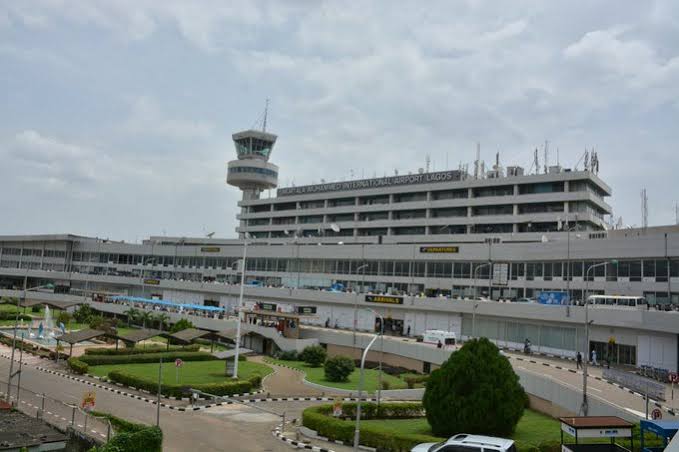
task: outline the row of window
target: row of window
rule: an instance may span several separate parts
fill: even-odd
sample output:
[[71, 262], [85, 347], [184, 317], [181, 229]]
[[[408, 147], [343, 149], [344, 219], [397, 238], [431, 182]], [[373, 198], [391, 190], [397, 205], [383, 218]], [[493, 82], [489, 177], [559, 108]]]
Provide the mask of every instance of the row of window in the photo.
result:
[[[472, 188], [470, 197], [470, 189], [457, 189], [426, 192], [399, 193], [391, 195], [380, 195], [327, 199], [327, 207], [338, 207], [362, 205], [376, 205], [393, 203], [416, 202], [423, 202], [427, 200], [462, 199], [488, 197], [514, 196], [515, 192], [514, 185], [483, 187]], [[524, 195], [565, 192], [565, 182], [547, 182], [545, 183], [522, 184], [518, 185], [518, 195]], [[594, 194], [601, 199], [606, 193], [590, 181], [570, 181], [569, 192], [585, 191]], [[281, 203], [250, 206], [250, 213], [297, 209], [298, 205], [294, 202]], [[303, 209], [320, 208], [326, 208], [326, 199], [303, 201], [299, 203], [299, 208]]]
[[266, 168], [250, 167], [232, 167], [228, 169], [228, 173], [237, 173], [254, 174], [258, 174], [276, 178], [278, 177], [278, 172]]
[[5, 247], [1, 249], [1, 256], [15, 256], [38, 257], [44, 257], [63, 258], [66, 256], [66, 252], [62, 250], [46, 249], [45, 250], [36, 248], [27, 248]]

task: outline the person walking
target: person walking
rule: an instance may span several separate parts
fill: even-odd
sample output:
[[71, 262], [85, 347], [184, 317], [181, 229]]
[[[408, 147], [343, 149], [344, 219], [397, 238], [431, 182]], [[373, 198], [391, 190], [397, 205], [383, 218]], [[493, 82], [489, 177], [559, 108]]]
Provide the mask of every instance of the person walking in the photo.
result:
[[597, 358], [597, 354], [595, 349], [593, 349], [591, 353], [591, 359], [592, 363], [594, 366], [598, 366]]
[[443, 345], [441, 341], [439, 340], [437, 344], [437, 348], [440, 349], [441, 349]]
[[581, 352], [578, 351], [576, 357], [576, 369], [581, 369], [582, 367], [582, 356]]

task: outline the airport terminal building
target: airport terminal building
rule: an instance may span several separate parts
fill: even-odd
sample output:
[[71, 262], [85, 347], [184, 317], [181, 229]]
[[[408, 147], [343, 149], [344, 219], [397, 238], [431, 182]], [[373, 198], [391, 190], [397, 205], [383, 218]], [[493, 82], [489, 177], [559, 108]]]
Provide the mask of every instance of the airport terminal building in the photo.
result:
[[583, 300], [587, 294], [644, 295], [651, 309], [590, 308], [590, 348], [600, 349], [613, 339], [616, 345], [614, 361], [630, 365], [650, 365], [676, 371], [679, 353], [679, 226], [668, 226], [633, 229], [609, 229], [603, 219], [612, 212], [605, 200], [613, 191], [597, 174], [598, 162], [578, 171], [554, 166], [538, 174], [527, 174], [519, 167], [500, 168], [498, 163], [488, 172], [457, 170], [421, 173], [278, 189], [277, 197], [263, 198], [261, 191], [277, 186], [278, 168], [268, 161], [276, 136], [258, 131], [236, 133], [238, 160], [229, 163], [226, 181], [244, 191], [236, 239], [152, 237], [139, 244], [68, 235], [0, 236], [0, 294], [52, 282], [56, 292], [125, 294], [224, 307], [231, 313], [237, 305], [242, 257], [247, 243], [245, 304], [264, 301], [284, 311], [305, 309], [309, 323], [352, 328], [355, 309], [361, 309], [357, 327], [373, 331], [377, 313], [383, 316], [388, 334], [418, 335], [431, 328], [455, 332], [459, 337], [483, 335], [507, 345], [520, 344], [527, 338], [542, 351], [571, 356], [585, 348], [583, 307], [509, 302], [523, 298], [534, 298], [542, 291], [567, 291], [573, 301]]

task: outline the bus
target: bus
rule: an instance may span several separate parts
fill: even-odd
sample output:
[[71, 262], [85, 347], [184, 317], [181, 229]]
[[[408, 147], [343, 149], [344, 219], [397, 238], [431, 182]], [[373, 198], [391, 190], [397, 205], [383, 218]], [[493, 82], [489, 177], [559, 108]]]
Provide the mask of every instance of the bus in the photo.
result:
[[649, 308], [646, 300], [643, 296], [630, 296], [608, 295], [592, 295], [588, 297], [588, 304], [595, 308], [615, 308], [638, 309], [645, 310]]

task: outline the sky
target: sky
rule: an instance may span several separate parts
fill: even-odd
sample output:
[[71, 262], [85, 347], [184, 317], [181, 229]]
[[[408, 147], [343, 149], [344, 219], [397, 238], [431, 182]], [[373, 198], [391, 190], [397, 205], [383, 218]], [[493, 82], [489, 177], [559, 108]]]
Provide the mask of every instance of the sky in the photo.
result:
[[641, 225], [641, 188], [648, 189], [650, 225], [674, 223], [679, 159], [679, 2], [673, 1], [392, 1], [321, 1], [31, 0], [4, 0], [0, 10], [0, 234], [73, 233], [134, 242], [152, 235], [200, 236], [213, 231], [219, 237], [234, 237], [240, 191], [225, 184], [226, 162], [236, 157], [230, 134], [261, 123], [266, 98], [270, 99], [267, 130], [279, 136], [270, 161], [280, 166], [279, 186], [287, 186], [416, 172], [429, 156], [431, 170], [455, 169], [474, 160], [477, 141], [484, 161], [491, 162], [499, 151], [501, 164], [530, 167], [534, 149], [548, 145], [551, 163], [574, 168], [587, 148], [599, 152], [600, 176], [614, 189], [610, 204], [626, 225]]

